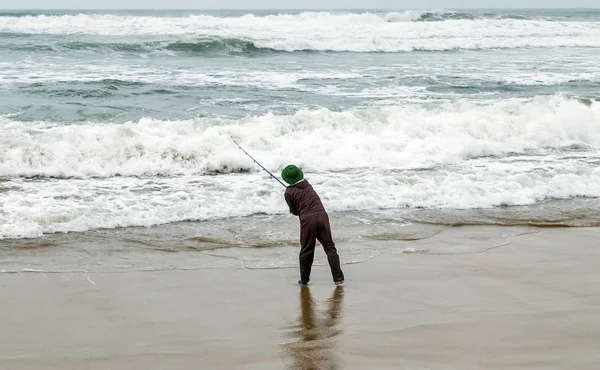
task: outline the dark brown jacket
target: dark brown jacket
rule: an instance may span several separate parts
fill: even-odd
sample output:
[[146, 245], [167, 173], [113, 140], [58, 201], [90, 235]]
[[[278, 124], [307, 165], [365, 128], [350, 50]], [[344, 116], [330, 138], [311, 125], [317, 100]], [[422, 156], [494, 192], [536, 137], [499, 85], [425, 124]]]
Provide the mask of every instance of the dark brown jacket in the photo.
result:
[[325, 213], [325, 209], [318, 195], [307, 180], [303, 180], [295, 184], [288, 186], [285, 192], [285, 199], [289, 207], [291, 213], [300, 217], [301, 221], [303, 217], [305, 217], [321, 213]]

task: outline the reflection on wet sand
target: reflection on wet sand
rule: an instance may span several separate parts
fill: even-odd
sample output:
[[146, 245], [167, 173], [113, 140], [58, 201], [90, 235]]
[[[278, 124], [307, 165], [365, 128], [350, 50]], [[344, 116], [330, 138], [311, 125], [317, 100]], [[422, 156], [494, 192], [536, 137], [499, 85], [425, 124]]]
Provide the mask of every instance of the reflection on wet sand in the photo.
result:
[[316, 309], [316, 304], [312, 296], [308, 286], [302, 286], [300, 292], [300, 311], [299, 324], [296, 331], [292, 335], [299, 340], [286, 345], [286, 355], [293, 361], [289, 369], [300, 370], [333, 369], [341, 369], [335, 350], [335, 338], [340, 332], [337, 326], [342, 313], [341, 309], [343, 297], [343, 286], [336, 287], [332, 295], [328, 300], [328, 305], [327, 310], [321, 317]]

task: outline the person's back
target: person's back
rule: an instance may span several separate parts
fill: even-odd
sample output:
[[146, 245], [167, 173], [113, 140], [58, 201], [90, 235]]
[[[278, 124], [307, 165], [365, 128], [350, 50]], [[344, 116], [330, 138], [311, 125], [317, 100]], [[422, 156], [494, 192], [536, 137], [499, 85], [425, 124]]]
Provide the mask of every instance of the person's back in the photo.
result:
[[290, 212], [300, 218], [301, 249], [299, 254], [301, 279], [299, 283], [304, 284], [308, 284], [312, 265], [314, 257], [314, 251], [317, 238], [327, 254], [330, 267], [334, 282], [337, 286], [344, 282], [344, 276], [340, 266], [340, 260], [332, 238], [328, 215], [318, 195], [309, 182], [305, 180], [302, 171], [297, 167], [293, 165], [289, 165], [282, 172], [282, 178], [290, 185], [286, 188], [285, 199], [289, 207]]
[[315, 191], [312, 186], [307, 180], [304, 179], [299, 182], [287, 187], [285, 194], [285, 198], [292, 214], [297, 215], [302, 219], [303, 217], [325, 212], [325, 209], [318, 195]]

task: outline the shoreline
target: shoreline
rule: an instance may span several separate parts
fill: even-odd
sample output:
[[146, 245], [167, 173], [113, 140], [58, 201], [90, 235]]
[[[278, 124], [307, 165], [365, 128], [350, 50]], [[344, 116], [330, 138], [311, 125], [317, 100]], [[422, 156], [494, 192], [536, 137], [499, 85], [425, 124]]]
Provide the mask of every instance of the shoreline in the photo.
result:
[[[595, 369], [600, 360], [597, 345], [600, 341], [600, 251], [596, 242], [600, 228], [559, 228], [512, 236], [509, 244], [483, 252], [472, 251], [472, 244], [482, 244], [482, 237], [491, 232], [508, 233], [508, 228], [460, 227], [443, 231], [431, 238], [410, 242], [416, 250], [445, 246], [448, 250], [471, 253], [427, 255], [396, 250], [362, 263], [343, 265], [347, 280], [342, 288], [334, 288], [327, 266], [316, 266], [307, 290], [296, 285], [297, 268], [267, 269], [224, 268], [181, 271], [102, 273], [20, 273], [0, 275], [0, 297], [3, 302], [0, 366], [12, 369], [159, 369], [176, 368], [296, 369], [313, 364], [313, 368], [444, 369]], [[393, 240], [377, 242], [382, 249]], [[342, 259], [346, 250], [339, 248]]]

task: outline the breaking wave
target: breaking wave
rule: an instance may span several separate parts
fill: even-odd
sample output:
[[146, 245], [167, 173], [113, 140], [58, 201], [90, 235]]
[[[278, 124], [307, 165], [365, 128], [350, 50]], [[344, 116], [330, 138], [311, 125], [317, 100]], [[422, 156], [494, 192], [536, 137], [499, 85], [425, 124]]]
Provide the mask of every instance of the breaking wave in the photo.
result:
[[55, 48], [88, 49], [101, 49], [123, 51], [169, 50], [179, 52], [210, 52], [228, 50], [254, 53], [258, 50], [298, 51], [365, 52], [396, 52], [535, 47], [600, 47], [600, 22], [590, 20], [556, 19], [540, 17], [532, 18], [517, 14], [409, 11], [401, 12], [331, 13], [327, 12], [310, 12], [295, 14], [275, 14], [260, 16], [249, 14], [233, 17], [222, 17], [200, 14], [177, 17], [161, 17], [107, 14], [43, 15], [0, 16], [0, 34], [25, 36], [38, 35], [119, 36], [127, 39], [122, 42], [57, 44]]

